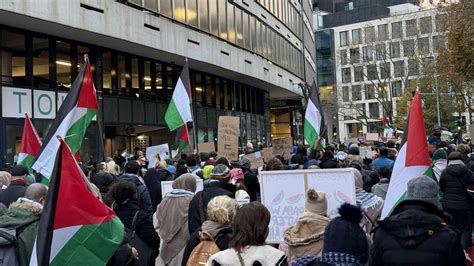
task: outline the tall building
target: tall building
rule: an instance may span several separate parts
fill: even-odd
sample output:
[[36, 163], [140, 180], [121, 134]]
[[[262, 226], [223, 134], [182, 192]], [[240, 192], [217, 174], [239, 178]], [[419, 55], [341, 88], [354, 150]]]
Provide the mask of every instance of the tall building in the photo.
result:
[[189, 0], [127, 0], [116, 1], [82, 0], [59, 1], [55, 0], [33, 1], [19, 0], [0, 3], [0, 70], [1, 76], [0, 165], [13, 163], [19, 147], [24, 112], [29, 113], [41, 137], [45, 136], [57, 111], [84, 61], [84, 54], [89, 54], [101, 110], [98, 119], [91, 125], [84, 140], [81, 156], [83, 160], [98, 159], [102, 151], [101, 134], [105, 135], [104, 152], [107, 157], [124, 150], [132, 153], [134, 149], [164, 143], [174, 144], [174, 132], [169, 132], [164, 122], [164, 113], [185, 60], [189, 58], [193, 109], [198, 142], [216, 141], [218, 117], [222, 115], [241, 116], [241, 146], [251, 141], [254, 145], [268, 141], [272, 136], [293, 135], [297, 140], [301, 134], [301, 123], [295, 123], [300, 117], [302, 92], [299, 85], [312, 80], [315, 74], [314, 41], [311, 16], [312, 8], [309, 1]]

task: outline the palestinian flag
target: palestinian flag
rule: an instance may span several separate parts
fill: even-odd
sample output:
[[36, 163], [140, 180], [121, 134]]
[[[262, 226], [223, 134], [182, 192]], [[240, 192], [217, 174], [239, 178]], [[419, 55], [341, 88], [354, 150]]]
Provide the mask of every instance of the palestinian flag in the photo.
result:
[[384, 115], [382, 119], [383, 129], [383, 137], [389, 138], [393, 137], [393, 131], [394, 131], [388, 120]]
[[316, 87], [316, 83], [314, 81], [309, 89], [309, 95], [306, 110], [304, 124], [304, 136], [306, 140], [309, 144], [311, 148], [313, 148], [318, 139], [323, 139], [327, 137], [327, 129], [325, 123], [324, 116], [322, 111], [321, 104], [318, 92]]
[[17, 164], [27, 167], [30, 173], [32, 172], [32, 166], [40, 152], [41, 147], [42, 143], [28, 115], [25, 112], [25, 119], [22, 136], [19, 154]]
[[187, 147], [190, 143], [189, 137], [189, 133], [188, 129], [187, 124], [185, 124], [179, 128], [178, 129], [176, 133], [175, 145], [173, 146], [177, 149], [172, 153], [177, 154], [178, 154]]
[[173, 93], [171, 101], [169, 104], [165, 114], [165, 121], [171, 131], [172, 131], [180, 127], [186, 123], [192, 121], [191, 104], [190, 98], [191, 96], [191, 87], [190, 83], [188, 63], [187, 59], [185, 65], [178, 80]]
[[73, 154], [77, 153], [80, 149], [86, 130], [94, 117], [96, 116], [98, 109], [98, 104], [90, 66], [88, 58], [85, 59], [86, 63], [72, 85], [71, 89], [60, 108], [57, 114], [53, 124], [46, 137], [39, 156], [32, 168], [40, 173], [49, 180], [50, 175], [51, 176], [56, 154], [60, 144], [59, 140], [56, 136], [62, 137], [69, 146]]
[[60, 139], [60, 145], [55, 157], [56, 161], [44, 207], [39, 223], [38, 232], [31, 259], [30, 265], [105, 265], [113, 255], [124, 239], [124, 226], [114, 212], [95, 197], [88, 189], [84, 178], [68, 146], [64, 141]]
[[407, 183], [412, 179], [424, 175], [431, 176], [431, 163], [429, 155], [424, 124], [423, 112], [420, 97], [418, 89], [415, 93], [410, 109], [407, 126], [402, 139], [401, 147], [395, 162], [392, 173], [386, 198], [382, 212], [381, 219], [383, 219], [389, 215], [399, 202], [403, 201], [407, 188]]

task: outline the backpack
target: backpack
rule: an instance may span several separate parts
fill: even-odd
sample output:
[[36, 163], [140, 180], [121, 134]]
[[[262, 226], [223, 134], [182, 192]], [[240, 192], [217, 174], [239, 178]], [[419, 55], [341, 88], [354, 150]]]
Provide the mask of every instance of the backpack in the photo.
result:
[[16, 249], [17, 233], [15, 229], [12, 229], [0, 228], [0, 265], [11, 266], [15, 266], [19, 265], [19, 261], [18, 261]]
[[205, 265], [211, 256], [220, 251], [220, 250], [215, 241], [213, 237], [208, 233], [204, 231], [199, 232], [200, 243], [193, 249], [189, 258], [185, 266]]

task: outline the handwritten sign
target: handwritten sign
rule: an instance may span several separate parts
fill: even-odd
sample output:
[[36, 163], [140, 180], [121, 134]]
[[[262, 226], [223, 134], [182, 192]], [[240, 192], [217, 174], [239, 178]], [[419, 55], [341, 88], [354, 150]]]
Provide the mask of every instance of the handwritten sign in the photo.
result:
[[[161, 182], [162, 194], [162, 198], [164, 198], [165, 197], [167, 193], [171, 192], [173, 190], [172, 185], [172, 183], [175, 181], [163, 181]], [[203, 184], [203, 180], [201, 179], [196, 179], [196, 189], [195, 193], [196, 193], [203, 190], [204, 185]]]
[[266, 147], [268, 148], [263, 148], [261, 152], [263, 157], [264, 161], [267, 162], [274, 157], [273, 150], [273, 148], [271, 147]]
[[285, 159], [289, 159], [291, 157], [292, 147], [292, 138], [290, 137], [286, 137], [284, 138], [272, 139], [273, 156], [274, 155], [282, 155]]
[[379, 134], [377, 133], [366, 133], [366, 141], [379, 141]]
[[254, 169], [255, 169], [259, 167], [263, 167], [264, 165], [263, 157], [261, 152], [257, 152], [249, 154], [243, 156], [249, 159], [251, 164], [251, 168]]
[[159, 154], [161, 159], [164, 160], [169, 158], [170, 156], [168, 143], [163, 144], [149, 147], [146, 148], [146, 157], [149, 162], [149, 167], [155, 167], [156, 161], [156, 154]]
[[271, 218], [269, 228], [268, 243], [279, 243], [283, 242], [283, 233], [286, 228], [296, 223], [299, 216], [304, 210], [305, 193], [307, 189], [312, 188], [325, 193], [328, 205], [327, 215], [331, 218], [338, 216], [338, 209], [342, 203], [347, 202], [352, 204], [356, 204], [354, 177], [353, 169], [347, 168], [342, 169], [321, 169], [301, 170], [279, 171], [262, 171], [260, 174], [260, 181], [262, 202], [269, 210], [271, 214]]
[[205, 153], [214, 152], [216, 151], [214, 142], [206, 142], [204, 143], [199, 143], [198, 146], [198, 151], [201, 152]]
[[239, 160], [238, 149], [238, 142], [240, 134], [240, 117], [224, 116], [220, 116], [218, 126], [218, 152], [219, 156], [225, 157], [229, 160]]

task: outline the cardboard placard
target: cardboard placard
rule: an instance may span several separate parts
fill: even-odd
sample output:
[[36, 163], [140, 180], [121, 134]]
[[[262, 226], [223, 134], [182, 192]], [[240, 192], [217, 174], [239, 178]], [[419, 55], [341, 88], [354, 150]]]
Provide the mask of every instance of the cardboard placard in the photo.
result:
[[269, 234], [267, 238], [267, 243], [279, 243], [283, 242], [283, 233], [285, 229], [297, 222], [299, 216], [304, 210], [305, 193], [308, 188], [312, 188], [325, 193], [328, 205], [327, 211], [329, 218], [333, 218], [338, 215], [337, 210], [341, 204], [347, 202], [352, 204], [356, 204], [354, 170], [350, 168], [344, 168], [340, 169], [322, 169], [300, 170], [278, 171], [262, 171], [260, 174], [260, 182], [262, 203], [268, 208], [271, 214], [271, 218], [269, 228]]
[[291, 137], [283, 137], [285, 138], [272, 139], [272, 144], [273, 154], [274, 156], [278, 155], [282, 155], [285, 159], [290, 159], [293, 146], [293, 142]]
[[273, 152], [273, 148], [271, 147], [265, 147], [267, 148], [263, 148], [261, 152], [263, 157], [264, 161], [267, 162], [274, 157]]
[[226, 157], [229, 161], [235, 160], [239, 160], [238, 148], [238, 144], [240, 133], [240, 117], [224, 116], [220, 116], [218, 124], [218, 152], [219, 156]]
[[201, 154], [201, 152], [205, 153], [214, 152], [216, 151], [214, 142], [206, 142], [204, 143], [198, 143], [198, 150]]
[[263, 157], [261, 152], [256, 152], [254, 153], [248, 154], [243, 157], [245, 157], [249, 159], [251, 164], [251, 169], [256, 169], [259, 167], [263, 167], [264, 165]]
[[[161, 184], [162, 194], [162, 198], [164, 198], [165, 197], [167, 193], [171, 192], [173, 190], [172, 185], [172, 183], [175, 181], [162, 181]], [[196, 193], [203, 190], [203, 180], [201, 179], [196, 179], [196, 189], [195, 193]]]
[[155, 167], [156, 161], [156, 154], [160, 154], [160, 158], [163, 160], [168, 159], [170, 158], [169, 147], [168, 143], [163, 144], [149, 147], [146, 148], [146, 157], [149, 162], [149, 166], [150, 168]]
[[379, 141], [379, 134], [377, 133], [366, 133], [366, 138], [365, 136], [366, 141]]

